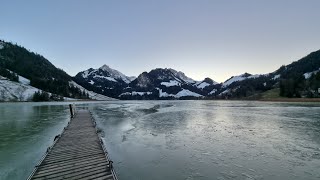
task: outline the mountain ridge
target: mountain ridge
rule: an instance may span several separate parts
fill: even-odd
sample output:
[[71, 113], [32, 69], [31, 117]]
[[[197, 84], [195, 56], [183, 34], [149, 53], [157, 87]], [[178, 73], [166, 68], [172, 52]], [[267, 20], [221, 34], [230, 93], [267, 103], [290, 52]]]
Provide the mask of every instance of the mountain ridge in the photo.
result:
[[[305, 80], [307, 83], [309, 77], [318, 75], [320, 70], [320, 49], [307, 55], [299, 60], [295, 61], [290, 64], [281, 66], [280, 68], [272, 72], [265, 74], [251, 74], [246, 72], [242, 74], [233, 76], [223, 82], [219, 83], [209, 78], [208, 77], [201, 81], [196, 81], [186, 75], [182, 72], [171, 68], [156, 68], [149, 71], [141, 73], [138, 77], [126, 85], [126, 87], [122, 87], [122, 91], [116, 96], [121, 99], [167, 99], [178, 98], [177, 94], [183, 91], [189, 91], [198, 95], [187, 97], [190, 98], [194, 97], [197, 98], [202, 97], [212, 99], [238, 98], [251, 96], [256, 93], [264, 92], [275, 88], [279, 88], [291, 75], [295, 79], [298, 75], [306, 77]], [[317, 96], [315, 87], [317, 85], [313, 85], [313, 89], [301, 88], [292, 96], [300, 97], [302, 95], [307, 97], [306, 92], [307, 91], [314, 93], [312, 94]], [[317, 80], [312, 80], [316, 82], [317, 83]]]
[[[153, 69], [148, 72], [143, 72], [136, 77], [130, 77], [117, 70], [113, 69], [105, 64], [96, 69], [90, 68], [80, 72], [73, 78], [61, 69], [55, 67], [49, 60], [38, 54], [29, 51], [23, 47], [6, 42], [0, 40], [0, 75], [4, 76], [13, 81], [18, 81], [16, 73], [30, 80], [30, 85], [42, 90], [71, 98], [78, 97], [82, 97], [84, 89], [113, 98], [126, 99], [212, 99], [239, 98], [247, 97], [276, 88], [280, 88], [280, 95], [284, 97], [319, 97], [318, 88], [320, 88], [320, 50], [312, 52], [304, 57], [287, 65], [282, 66], [276, 70], [267, 74], [258, 74], [254, 75], [247, 73], [233, 76], [223, 82], [219, 83], [208, 77], [200, 81], [197, 81], [189, 77], [184, 73], [171, 68], [157, 68]], [[84, 88], [79, 88], [71, 83], [73, 81]]]

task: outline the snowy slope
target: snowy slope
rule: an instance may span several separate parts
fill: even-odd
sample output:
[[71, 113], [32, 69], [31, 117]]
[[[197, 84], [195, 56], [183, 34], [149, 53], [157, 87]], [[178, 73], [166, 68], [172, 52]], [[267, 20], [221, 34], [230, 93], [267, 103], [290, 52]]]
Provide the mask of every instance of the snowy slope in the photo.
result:
[[319, 70], [311, 71], [313, 72], [309, 72], [302, 74], [304, 75], [305, 79], [309, 79], [313, 74], [317, 74], [320, 70], [320, 67]]
[[197, 83], [196, 87], [197, 85], [197, 88], [202, 89], [208, 86], [210, 86], [210, 84], [206, 82], [199, 82], [201, 83]]
[[115, 79], [122, 79], [124, 82], [129, 83], [131, 82], [132, 77], [129, 77], [116, 70], [113, 69], [106, 65], [103, 65], [103, 66], [98, 69], [100, 69], [104, 71], [106, 71], [110, 73], [110, 77], [114, 78]]
[[0, 50], [4, 48], [4, 42], [0, 41]]
[[173, 69], [170, 68], [169, 70], [177, 77], [186, 82], [187, 83], [195, 83], [196, 81], [191, 78], [186, 76], [183, 72], [179, 71], [177, 71]]
[[155, 88], [159, 91], [159, 95], [160, 99], [162, 97], [174, 97], [175, 95], [167, 93], [168, 92], [163, 92], [163, 90], [159, 88]]
[[180, 86], [180, 83], [178, 81], [174, 80], [170, 80], [169, 82], [162, 82], [159, 84], [166, 86], [167, 87], [176, 86]]
[[278, 74], [276, 75], [271, 79], [275, 80], [280, 78], [281, 76], [282, 75]]
[[19, 80], [19, 82], [23, 84], [28, 85], [30, 84], [30, 80], [24, 77], [20, 76], [18, 76]]
[[205, 78], [204, 80], [197, 82], [192, 86], [198, 87], [197, 88], [202, 90], [207, 87], [214, 85], [216, 85], [220, 84], [215, 81], [209, 78]]
[[0, 101], [26, 101], [31, 100], [32, 97], [35, 92], [39, 91], [39, 89], [28, 85], [16, 82], [10, 81], [2, 77], [0, 79]]
[[214, 89], [207, 94], [210, 95], [214, 94], [219, 90], [216, 89]]
[[255, 78], [262, 76], [260, 75], [253, 75], [245, 73], [246, 74], [242, 74], [237, 76], [233, 76], [229, 79], [224, 82], [222, 86], [222, 87], [226, 87], [230, 85], [235, 82], [240, 81], [242, 81], [246, 79]]
[[[30, 80], [25, 78], [21, 76], [19, 76], [19, 82], [17, 82], [11, 81], [4, 77], [0, 76], [0, 101], [30, 101], [32, 98], [35, 92], [41, 91], [43, 91], [39, 89], [29, 85], [30, 84]], [[87, 91], [91, 99], [102, 100], [113, 100], [115, 99], [111, 98], [92, 92], [85, 89], [74, 82], [69, 83], [73, 85], [80, 88], [83, 92], [84, 89], [86, 93]], [[65, 100], [78, 100], [76, 99], [70, 98], [64, 97]], [[50, 96], [52, 94], [48, 92]]]
[[[17, 82], [11, 81], [4, 77], [0, 76], [0, 101], [31, 101], [33, 96], [35, 92], [42, 91], [42, 90], [29, 85], [27, 84], [31, 81], [27, 79], [22, 77], [23, 76], [19, 76], [19, 81], [21, 82]], [[78, 100], [76, 99], [70, 98], [64, 97], [64, 100]], [[48, 93], [49, 95], [53, 95], [49, 92]]]
[[89, 98], [91, 99], [98, 100], [117, 100], [113, 98], [112, 98], [96, 93], [92, 91], [90, 91], [84, 88], [75, 82], [74, 81], [70, 81], [69, 84], [79, 88], [82, 91], [84, 91], [89, 94]]
[[199, 97], [204, 97], [201, 95], [186, 89], [183, 89], [174, 96], [177, 98], [188, 96]]
[[134, 79], [136, 78], [134, 77], [129, 77], [114, 69], [113, 69], [106, 65], [104, 65], [97, 69], [89, 69], [79, 73], [80, 75], [81, 73], [82, 78], [90, 80], [100, 79], [104, 79], [106, 80], [115, 82], [122, 81], [128, 84], [129, 83]]

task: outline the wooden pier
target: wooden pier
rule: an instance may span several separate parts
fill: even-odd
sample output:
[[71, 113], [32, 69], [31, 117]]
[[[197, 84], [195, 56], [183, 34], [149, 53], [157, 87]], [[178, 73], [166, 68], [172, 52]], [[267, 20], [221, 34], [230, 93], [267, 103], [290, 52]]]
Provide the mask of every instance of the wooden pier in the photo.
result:
[[101, 139], [98, 135], [95, 126], [96, 124], [88, 110], [82, 110], [74, 113], [74, 108], [70, 109], [72, 118], [67, 127], [66, 127], [61, 135], [57, 135], [51, 148], [49, 148], [47, 152], [31, 174], [28, 179], [34, 180], [51, 179], [74, 179], [89, 180], [93, 179], [98, 180], [118, 180], [112, 166], [112, 161], [109, 160], [107, 152], [104, 147]]

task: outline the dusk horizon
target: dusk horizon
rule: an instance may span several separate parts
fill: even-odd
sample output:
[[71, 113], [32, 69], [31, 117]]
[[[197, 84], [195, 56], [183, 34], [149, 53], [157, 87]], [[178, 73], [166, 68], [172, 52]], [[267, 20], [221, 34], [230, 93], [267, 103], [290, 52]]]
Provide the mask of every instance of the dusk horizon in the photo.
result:
[[216, 1], [181, 1], [145, 1], [125, 2], [99, 1], [95, 3], [90, 3], [83, 1], [53, 2], [43, 2], [39, 1], [15, 3], [11, 1], [2, 3], [4, 8], [0, 13], [0, 19], [2, 23], [0, 38], [4, 40], [16, 43], [44, 56], [56, 66], [64, 70], [72, 76], [89, 68], [97, 68], [105, 64], [129, 76], [137, 76], [142, 72], [158, 68], [172, 68], [183, 72], [188, 76], [199, 81], [207, 77], [219, 82], [223, 82], [232, 76], [242, 74], [246, 72], [253, 74], [263, 74], [273, 72], [282, 65], [289, 64], [320, 48], [320, 37], [316, 35], [320, 30], [320, 25], [316, 23], [320, 13], [316, 9], [320, 3], [316, 1], [305, 3], [301, 1], [293, 1], [289, 3], [276, 1], [260, 2], [254, 2], [250, 1], [229, 3]]

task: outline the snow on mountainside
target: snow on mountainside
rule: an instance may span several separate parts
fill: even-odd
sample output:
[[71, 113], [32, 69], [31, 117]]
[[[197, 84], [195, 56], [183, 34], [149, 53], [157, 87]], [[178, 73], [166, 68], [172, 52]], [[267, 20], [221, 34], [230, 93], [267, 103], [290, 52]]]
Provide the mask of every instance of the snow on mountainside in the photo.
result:
[[177, 98], [188, 96], [199, 97], [203, 97], [203, 96], [199, 94], [186, 89], [183, 89], [174, 96]]
[[138, 95], [142, 96], [143, 95], [149, 95], [153, 93], [151, 92], [138, 92], [134, 91], [132, 92], [128, 92], [120, 94], [119, 97], [126, 95], [130, 95], [134, 96]]
[[8, 80], [5, 78], [1, 76], [0, 77], [0, 101], [27, 101], [32, 99], [34, 93], [38, 91], [39, 91], [39, 89], [26, 84], [18, 83], [20, 82], [15, 82]]
[[[25, 78], [21, 76], [17, 76], [19, 77], [19, 82], [17, 82], [11, 81], [4, 77], [0, 76], [0, 101], [31, 101], [33, 96], [35, 92], [42, 91], [42, 90], [29, 85], [30, 84], [30, 80]], [[115, 99], [111, 98], [89, 91], [72, 81], [72, 82], [69, 84], [77, 87], [89, 94], [90, 99], [101, 100], [113, 100]], [[64, 97], [64, 100], [78, 100], [76, 99], [70, 98]], [[48, 91], [49, 95], [51, 95], [50, 91], [49, 93]]]
[[23, 84], [28, 85], [30, 84], [30, 80], [24, 77], [20, 76], [18, 76], [19, 80], [19, 82]]
[[304, 75], [305, 79], [309, 79], [313, 74], [317, 74], [320, 70], [320, 67], [319, 70], [311, 71], [313, 72], [309, 72], [302, 74]]
[[174, 69], [169, 68], [169, 69], [174, 75], [187, 83], [195, 83], [196, 81], [191, 78], [186, 76], [183, 72], [174, 70]]
[[232, 84], [233, 82], [242, 81], [246, 79], [255, 78], [262, 76], [260, 75], [253, 75], [246, 73], [236, 76], [233, 76], [229, 79], [225, 81], [222, 85], [222, 87], [226, 87]]
[[214, 89], [207, 94], [210, 95], [214, 94], [219, 90], [216, 89]]
[[176, 98], [187, 97], [187, 96], [192, 97], [203, 97], [203, 96], [199, 94], [186, 89], [182, 89], [182, 90], [175, 94], [170, 94], [166, 92], [163, 92], [163, 90], [159, 88], [155, 88], [159, 91], [159, 95], [160, 99], [162, 97], [172, 97]]
[[180, 83], [178, 81], [174, 80], [170, 80], [169, 82], [162, 82], [159, 84], [166, 86], [167, 87], [176, 86], [180, 86]]
[[95, 79], [104, 79], [115, 82], [119, 81], [119, 80], [124, 82], [128, 84], [129, 83], [134, 79], [136, 78], [134, 77], [129, 77], [116, 70], [113, 69], [106, 65], [103, 65], [103, 66], [97, 69], [89, 69], [79, 73], [81, 74], [83, 78], [87, 79], [91, 77], [93, 78], [89, 80], [91, 80], [94, 82]]
[[202, 89], [208, 86], [210, 86], [210, 84], [206, 82], [200, 82], [202, 83], [197, 83], [196, 87], [197, 85], [197, 88]]
[[95, 69], [91, 68], [87, 70], [78, 73], [73, 79], [76, 83], [80, 85], [84, 88], [94, 92], [97, 93], [110, 97], [114, 98], [118, 98], [121, 93], [123, 93], [124, 88], [128, 87], [129, 83], [134, 79], [137, 79], [134, 77], [129, 77], [116, 70], [113, 69], [106, 65], [104, 65], [97, 69]]
[[188, 77], [184, 73], [168, 68], [157, 68], [148, 72], [144, 72], [140, 75], [126, 87], [123, 90], [122, 94], [119, 95], [119, 98], [124, 99], [163, 99], [163, 98], [167, 99], [187, 97], [187, 98], [192, 97], [203, 97], [201, 90], [198, 89], [193, 85], [197, 82]]
[[271, 79], [275, 80], [280, 78], [281, 76], [282, 75], [278, 74], [276, 75]]
[[90, 91], [84, 88], [75, 82], [74, 81], [70, 81], [72, 82], [69, 82], [69, 84], [79, 88], [82, 91], [84, 91], [89, 94], [89, 98], [91, 99], [98, 100], [117, 100], [113, 98], [112, 98], [96, 93], [92, 91]]
[[5, 43], [1, 41], [0, 42], [0, 50], [4, 48]]
[[139, 75], [130, 85], [134, 85], [141, 87], [146, 87], [152, 85], [150, 86], [156, 87], [162, 85], [167, 87], [176, 86], [180, 86], [184, 84], [189, 84], [197, 82], [188, 77], [183, 73], [179, 71], [179, 72], [173, 69], [167, 68], [156, 68], [158, 69], [154, 69], [149, 72], [145, 72]]
[[[19, 76], [19, 82], [17, 82], [11, 81], [4, 77], [0, 76], [0, 101], [31, 101], [33, 96], [35, 92], [41, 91], [43, 91], [39, 89], [29, 85], [30, 82], [31, 81], [21, 76]], [[64, 97], [64, 100], [76, 100], [76, 99]], [[53, 94], [48, 92], [49, 96]]]

